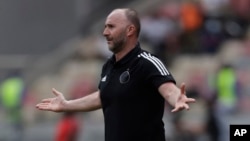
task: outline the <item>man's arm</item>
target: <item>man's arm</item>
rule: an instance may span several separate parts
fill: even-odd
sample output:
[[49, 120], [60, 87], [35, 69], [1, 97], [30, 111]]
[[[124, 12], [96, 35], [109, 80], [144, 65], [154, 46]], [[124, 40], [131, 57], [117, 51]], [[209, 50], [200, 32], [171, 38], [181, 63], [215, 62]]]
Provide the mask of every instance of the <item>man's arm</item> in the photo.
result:
[[37, 108], [41, 110], [57, 112], [64, 112], [69, 111], [76, 112], [80, 111], [85, 112], [96, 110], [101, 108], [100, 93], [100, 91], [97, 91], [84, 97], [78, 99], [70, 100], [66, 100], [62, 93], [56, 90], [57, 89], [52, 89], [52, 91], [55, 96], [54, 98], [43, 99], [41, 102], [36, 105]]
[[167, 83], [162, 84], [158, 89], [160, 93], [168, 103], [174, 107], [174, 110], [173, 108], [172, 112], [176, 112], [181, 110], [184, 109], [188, 110], [189, 108], [189, 107], [188, 103], [192, 103], [195, 102], [195, 99], [191, 98], [186, 97], [185, 86], [184, 82], [181, 86], [181, 88], [178, 88], [175, 84], [171, 82], [167, 82]]

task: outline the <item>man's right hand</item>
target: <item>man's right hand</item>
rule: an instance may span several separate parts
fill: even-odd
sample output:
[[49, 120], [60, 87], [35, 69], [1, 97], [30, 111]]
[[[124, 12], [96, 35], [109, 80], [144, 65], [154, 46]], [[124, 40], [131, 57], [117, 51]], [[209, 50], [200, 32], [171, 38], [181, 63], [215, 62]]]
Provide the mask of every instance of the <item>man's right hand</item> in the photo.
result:
[[56, 97], [44, 99], [39, 103], [35, 106], [40, 110], [50, 111], [57, 112], [62, 112], [64, 111], [67, 104], [67, 100], [65, 100], [65, 98], [62, 93], [58, 91], [54, 88], [53, 87], [52, 91], [55, 96]]

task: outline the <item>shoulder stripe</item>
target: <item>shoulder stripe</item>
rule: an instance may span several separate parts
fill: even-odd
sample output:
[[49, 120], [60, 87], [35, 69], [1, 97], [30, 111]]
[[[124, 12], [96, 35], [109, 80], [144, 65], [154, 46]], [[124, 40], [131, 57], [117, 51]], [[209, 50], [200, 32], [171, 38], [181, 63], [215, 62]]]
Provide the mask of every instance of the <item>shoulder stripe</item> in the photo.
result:
[[159, 63], [167, 74], [168, 76], [170, 74], [168, 70], [167, 70], [165, 66], [162, 62], [163, 61], [161, 61], [157, 58], [153, 56], [154, 59], [158, 62], [159, 62]]
[[151, 59], [143, 54], [141, 54], [142, 57], [148, 60], [155, 65], [155, 66], [159, 71], [161, 74], [162, 75], [166, 75], [164, 73], [158, 65]]
[[169, 75], [169, 72], [166, 68], [162, 62], [163, 61], [160, 61], [157, 57], [153, 56], [149, 53], [148, 54], [149, 56], [153, 58], [153, 60], [155, 60], [158, 64], [159, 65], [160, 65], [164, 72], [168, 75]]
[[142, 57], [148, 60], [152, 63], [154, 64], [154, 65], [158, 70], [161, 74], [161, 75], [165, 75], [163, 76], [168, 75], [169, 75], [169, 73], [161, 61], [157, 58], [153, 56], [150, 56], [152, 55], [148, 53], [148, 54], [145, 52], [144, 52], [140, 54]]

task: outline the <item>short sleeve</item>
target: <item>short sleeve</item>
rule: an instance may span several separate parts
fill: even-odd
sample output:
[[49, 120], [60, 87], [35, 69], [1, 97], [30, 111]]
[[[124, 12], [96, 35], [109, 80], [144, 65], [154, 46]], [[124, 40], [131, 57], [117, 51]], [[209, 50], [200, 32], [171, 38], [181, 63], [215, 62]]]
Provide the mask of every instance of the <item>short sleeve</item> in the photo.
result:
[[107, 68], [108, 64], [108, 60], [102, 67], [101, 73], [100, 76], [100, 80], [98, 85], [98, 89], [101, 89], [101, 83], [102, 79], [106, 78], [105, 77], [104, 75], [105, 75]]
[[158, 57], [153, 56], [149, 53], [144, 52], [141, 56], [144, 60], [143, 67], [143, 71], [146, 77], [146, 82], [152, 84], [155, 88], [159, 89], [157, 88], [164, 83], [168, 82], [172, 82], [176, 84], [176, 82], [172, 75], [166, 67]]

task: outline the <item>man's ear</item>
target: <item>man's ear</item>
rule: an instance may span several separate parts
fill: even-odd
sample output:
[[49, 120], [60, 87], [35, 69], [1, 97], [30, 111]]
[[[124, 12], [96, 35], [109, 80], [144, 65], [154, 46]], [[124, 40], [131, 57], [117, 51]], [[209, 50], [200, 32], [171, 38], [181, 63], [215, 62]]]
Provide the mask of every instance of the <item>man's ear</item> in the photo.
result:
[[135, 30], [136, 30], [134, 25], [130, 25], [129, 27], [128, 25], [127, 32], [127, 36], [133, 36], [131, 35], [135, 34]]

